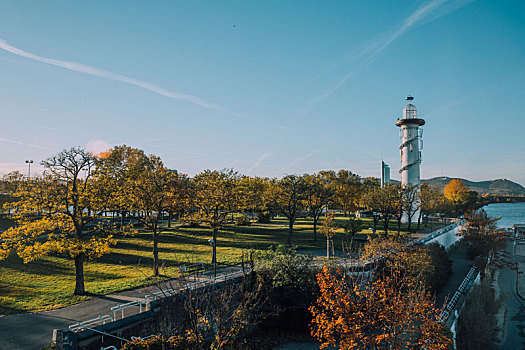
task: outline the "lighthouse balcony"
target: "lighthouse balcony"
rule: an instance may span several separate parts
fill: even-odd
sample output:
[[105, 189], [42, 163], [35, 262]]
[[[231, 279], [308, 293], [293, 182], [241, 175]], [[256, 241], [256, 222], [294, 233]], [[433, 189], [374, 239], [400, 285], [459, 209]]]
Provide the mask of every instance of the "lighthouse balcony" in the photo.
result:
[[396, 122], [396, 126], [409, 125], [416, 125], [421, 126], [425, 124], [425, 120], [424, 119], [414, 118], [409, 118], [407, 119], [398, 119]]

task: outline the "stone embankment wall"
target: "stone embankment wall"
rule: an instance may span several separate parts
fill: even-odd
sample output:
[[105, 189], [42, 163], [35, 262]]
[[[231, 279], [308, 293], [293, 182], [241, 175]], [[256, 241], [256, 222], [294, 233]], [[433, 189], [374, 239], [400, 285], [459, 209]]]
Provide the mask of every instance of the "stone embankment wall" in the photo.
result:
[[459, 222], [449, 225], [441, 229], [435, 231], [423, 238], [422, 242], [426, 245], [433, 243], [437, 243], [443, 246], [447, 252], [453, 247], [457, 241], [458, 241], [462, 238], [458, 234], [464, 221], [459, 221]]

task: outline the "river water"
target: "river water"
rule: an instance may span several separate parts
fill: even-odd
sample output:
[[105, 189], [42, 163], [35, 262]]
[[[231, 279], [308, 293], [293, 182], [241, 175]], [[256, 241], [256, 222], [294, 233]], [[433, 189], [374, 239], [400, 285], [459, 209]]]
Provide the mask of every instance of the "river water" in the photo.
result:
[[497, 226], [501, 228], [508, 228], [516, 224], [525, 224], [525, 201], [520, 203], [494, 203], [483, 207], [488, 216], [493, 217], [501, 217], [501, 219], [496, 222]]

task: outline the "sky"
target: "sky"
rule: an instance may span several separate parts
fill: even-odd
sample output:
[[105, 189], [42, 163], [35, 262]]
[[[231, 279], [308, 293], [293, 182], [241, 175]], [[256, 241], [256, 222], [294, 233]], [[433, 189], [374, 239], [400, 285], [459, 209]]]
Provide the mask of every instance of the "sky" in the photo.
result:
[[40, 162], [66, 148], [81, 146], [96, 153], [123, 143], [161, 157], [167, 167], [192, 175], [206, 169], [232, 168], [242, 174], [275, 177], [291, 174], [313, 173], [325, 169], [347, 169], [362, 176], [380, 176], [381, 158], [391, 167], [392, 178], [400, 179], [399, 130], [394, 123], [402, 114], [406, 95], [412, 95], [420, 117], [425, 119], [421, 169], [422, 179], [440, 176], [460, 177], [475, 181], [507, 178], [525, 186], [525, 2], [480, 0], [378, 1], [45, 1], [1, 0], [0, 5], [0, 173], [28, 170], [25, 160], [33, 160], [32, 171], [41, 171]]

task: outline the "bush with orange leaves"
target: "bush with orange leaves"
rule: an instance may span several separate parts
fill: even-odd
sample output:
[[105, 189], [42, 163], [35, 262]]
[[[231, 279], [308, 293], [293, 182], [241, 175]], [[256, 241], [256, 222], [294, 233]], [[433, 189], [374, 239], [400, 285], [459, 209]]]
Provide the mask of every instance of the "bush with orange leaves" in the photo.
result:
[[351, 275], [337, 268], [324, 267], [317, 277], [321, 295], [315, 305], [310, 308], [313, 318], [311, 326], [313, 336], [322, 343], [322, 347], [335, 346], [341, 349], [446, 349], [451, 341], [445, 334], [443, 326], [436, 321], [440, 311], [435, 309], [431, 296], [421, 281], [396, 269], [383, 267], [372, 280], [361, 275]]

